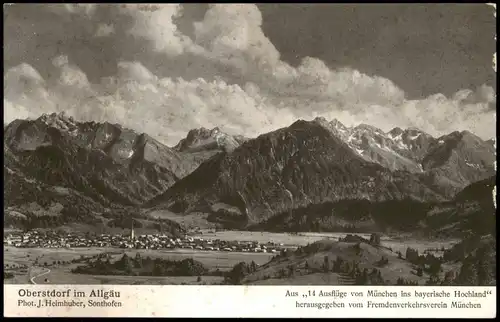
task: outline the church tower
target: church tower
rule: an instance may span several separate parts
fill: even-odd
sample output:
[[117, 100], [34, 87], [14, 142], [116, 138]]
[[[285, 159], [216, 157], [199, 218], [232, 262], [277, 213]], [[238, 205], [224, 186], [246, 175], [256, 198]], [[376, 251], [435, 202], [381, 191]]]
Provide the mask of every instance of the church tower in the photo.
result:
[[130, 239], [132, 241], [134, 241], [135, 237], [134, 228], [134, 221], [132, 220], [131, 230]]

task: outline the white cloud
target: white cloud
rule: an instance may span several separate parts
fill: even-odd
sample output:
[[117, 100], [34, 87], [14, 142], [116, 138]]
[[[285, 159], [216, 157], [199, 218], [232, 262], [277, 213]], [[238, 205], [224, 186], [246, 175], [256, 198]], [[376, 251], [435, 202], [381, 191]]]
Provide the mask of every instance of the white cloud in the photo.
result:
[[26, 119], [31, 118], [34, 116], [36, 117], [31, 110], [21, 105], [16, 104], [4, 99], [4, 105], [3, 109], [4, 115], [4, 124], [8, 124], [16, 119]]
[[58, 85], [63, 86], [72, 87], [82, 89], [89, 88], [90, 84], [88, 80], [87, 75], [76, 66], [69, 63], [68, 56], [62, 55], [54, 58], [52, 62], [56, 68], [58, 76], [58, 80], [57, 78]]
[[[36, 97], [28, 96], [12, 98], [16, 101], [29, 104], [29, 116], [36, 117], [42, 114], [65, 110], [68, 114], [78, 119], [117, 122], [141, 132], [146, 132], [171, 145], [176, 144], [189, 129], [200, 127], [220, 127], [230, 133], [254, 136], [273, 129], [277, 126], [288, 126], [295, 118], [278, 113], [274, 106], [267, 106], [258, 95], [254, 97], [246, 92], [239, 85], [230, 85], [221, 80], [208, 82], [203, 79], [188, 81], [182, 79], [158, 78], [138, 62], [120, 62], [117, 80], [112, 82], [109, 78], [102, 80], [111, 83], [115, 90], [109, 94], [99, 94], [88, 89], [86, 98], [67, 96], [68, 86], [77, 87], [77, 83], [64, 83], [65, 87], [54, 87], [47, 103], [35, 105]], [[9, 101], [8, 106], [9, 120], [21, 117], [26, 117], [27, 113], [23, 107]], [[258, 93], [257, 85], [248, 84], [247, 88], [254, 86], [254, 91]]]
[[[261, 30], [262, 17], [256, 5], [230, 4], [211, 5], [202, 21], [194, 23], [194, 40], [178, 31], [174, 20], [182, 14], [181, 6], [175, 4], [155, 5], [123, 5], [119, 12], [132, 18], [133, 22], [127, 33], [150, 40], [152, 47], [142, 49], [165, 54], [165, 64], [171, 63], [170, 58], [189, 53], [189, 59], [196, 60], [197, 71], [205, 77], [191, 80], [158, 76], [154, 69], [148, 70], [139, 60], [118, 62], [118, 74], [100, 80], [97, 84], [90, 84], [86, 75], [63, 56], [56, 57], [53, 62], [57, 78], [44, 80], [31, 66], [24, 64], [11, 69], [5, 75], [5, 111], [13, 118], [65, 110], [76, 119], [117, 122], [141, 132], [146, 132], [173, 146], [192, 128], [217, 126], [230, 133], [252, 136], [291, 124], [297, 117], [308, 119], [318, 116], [337, 119], [348, 125], [364, 122], [388, 130], [395, 126], [406, 127], [416, 126], [431, 134], [436, 135], [467, 129], [485, 138], [494, 137], [496, 117], [491, 104], [496, 101], [495, 92], [491, 87], [484, 86], [474, 91], [463, 90], [448, 98], [438, 93], [422, 100], [406, 100], [404, 92], [388, 79], [364, 74], [349, 68], [333, 70], [316, 58], [307, 57], [295, 68], [280, 60], [280, 54]], [[214, 62], [229, 67], [228, 77], [221, 79], [210, 67]], [[75, 14], [89, 15], [95, 10], [84, 6], [67, 9]]]
[[186, 48], [193, 44], [190, 38], [180, 33], [172, 20], [181, 13], [181, 4], [167, 4], [157, 5], [143, 4], [143, 5], [129, 4], [123, 6], [122, 11], [134, 18], [134, 23], [128, 32], [132, 35], [145, 38], [151, 41], [153, 45], [153, 50], [175, 56], [183, 53]]

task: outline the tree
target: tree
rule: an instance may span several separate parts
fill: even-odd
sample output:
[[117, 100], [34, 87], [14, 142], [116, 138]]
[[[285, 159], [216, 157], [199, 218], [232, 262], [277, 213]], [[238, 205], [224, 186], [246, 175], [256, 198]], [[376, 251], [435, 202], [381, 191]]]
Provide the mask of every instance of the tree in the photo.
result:
[[457, 278], [457, 283], [458, 285], [469, 286], [477, 286], [479, 285], [479, 281], [477, 269], [474, 264], [470, 259], [466, 259], [462, 265], [460, 272]]
[[115, 263], [117, 269], [122, 270], [128, 273], [132, 271], [132, 266], [133, 268], [132, 261], [129, 256], [125, 253], [124, 254], [120, 260]]
[[354, 249], [356, 253], [356, 255], [360, 255], [360, 254], [362, 251], [360, 243], [359, 242], [354, 245]]
[[256, 271], [257, 269], [257, 265], [253, 260], [250, 264], [250, 272], [252, 273]]
[[4, 272], [4, 279], [9, 279], [14, 277], [14, 274], [10, 272]]
[[324, 272], [329, 272], [330, 270], [330, 265], [329, 258], [328, 256], [324, 256], [324, 260], [323, 267]]
[[139, 252], [137, 252], [134, 259], [134, 267], [137, 268], [141, 268], [143, 264], [142, 262], [142, 258]]
[[200, 275], [199, 277], [198, 275], [197, 280], [198, 283], [202, 281], [202, 279]]
[[361, 274], [356, 278], [355, 283], [358, 285], [367, 285], [368, 283], [368, 271], [366, 267]]
[[420, 267], [418, 267], [417, 272], [417, 276], [422, 277], [423, 275], [423, 269]]
[[483, 286], [496, 285], [496, 273], [495, 268], [496, 264], [496, 251], [495, 254], [486, 248], [482, 247], [477, 250], [475, 258], [476, 265], [477, 269], [478, 281], [478, 285]]
[[307, 260], [305, 263], [305, 266], [304, 266], [306, 270], [309, 270], [309, 265]]
[[163, 276], [164, 274], [164, 269], [162, 263], [160, 262], [155, 261], [153, 264], [153, 268], [152, 273], [153, 276]]
[[371, 234], [370, 239], [370, 244], [375, 245], [380, 245], [381, 241], [380, 239], [380, 235], [376, 233], [372, 233], [374, 234]]
[[337, 256], [337, 257], [334, 264], [333, 271], [339, 273], [337, 272], [341, 272], [343, 263], [344, 262], [342, 257], [341, 256]]
[[441, 269], [441, 262], [438, 260], [434, 260], [430, 265], [429, 270], [429, 274], [432, 275], [436, 275], [436, 276], [440, 273]]
[[355, 279], [357, 275], [357, 271], [359, 270], [358, 266], [359, 264], [355, 261], [353, 261], [353, 264], [349, 272], [348, 271], [349, 276]]
[[419, 257], [418, 250], [413, 249], [408, 247], [406, 251], [406, 260], [407, 260], [412, 263], [416, 263], [419, 261]]
[[245, 274], [247, 270], [247, 264], [244, 262], [239, 262], [241, 263], [236, 264], [230, 272], [229, 271], [228, 278], [228, 282], [235, 285], [239, 285], [245, 276]]

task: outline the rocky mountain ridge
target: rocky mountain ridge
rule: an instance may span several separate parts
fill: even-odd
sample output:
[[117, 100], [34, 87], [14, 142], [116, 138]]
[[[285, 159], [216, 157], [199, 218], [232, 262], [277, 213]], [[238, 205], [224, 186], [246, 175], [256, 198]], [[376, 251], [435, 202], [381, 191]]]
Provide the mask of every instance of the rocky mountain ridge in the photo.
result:
[[395, 129], [387, 133], [368, 125], [347, 128], [337, 121], [326, 122], [320, 118], [309, 122], [300, 120], [288, 127], [264, 134], [245, 142], [233, 150], [222, 153], [204, 163], [190, 175], [177, 182], [163, 194], [156, 197], [144, 205], [151, 207], [165, 207], [178, 213], [201, 212], [212, 213], [213, 219], [245, 227], [268, 220], [273, 216], [311, 205], [332, 202], [350, 201], [387, 202], [409, 200], [417, 202], [437, 202], [449, 200], [469, 183], [493, 175], [494, 153], [491, 146], [469, 132], [455, 132], [437, 139], [417, 129]]
[[378, 163], [391, 170], [404, 170], [415, 173], [428, 172], [439, 175], [444, 173], [448, 180], [460, 188], [493, 174], [493, 164], [495, 160], [495, 149], [491, 140], [485, 141], [471, 133], [467, 131], [455, 132], [436, 138], [416, 128], [402, 129], [397, 127], [386, 133], [378, 128], [365, 124], [361, 124], [354, 127], [347, 127], [337, 120], [329, 122], [323, 118], [317, 118], [313, 120], [326, 128], [345, 142], [355, 151], [367, 161]]
[[[7, 206], [21, 202], [12, 193], [34, 180], [38, 186], [66, 189], [78, 200], [89, 198], [98, 205], [92, 208], [121, 206], [128, 207], [165, 208], [177, 213], [201, 212], [210, 214], [210, 220], [238, 228], [255, 226], [296, 210], [327, 203], [373, 203], [440, 202], [453, 199], [454, 195], [467, 185], [493, 175], [494, 143], [486, 142], [466, 131], [435, 138], [417, 129], [394, 129], [386, 133], [372, 126], [364, 124], [350, 128], [335, 120], [331, 122], [318, 118], [312, 121], [299, 120], [290, 126], [251, 139], [226, 134], [218, 129], [194, 129], [174, 147], [164, 145], [146, 134], [139, 134], [118, 124], [87, 122], [78, 122], [63, 114], [56, 113], [33, 120], [16, 120], [4, 128], [4, 175], [7, 179], [4, 191]], [[24, 196], [28, 203], [34, 200]]]

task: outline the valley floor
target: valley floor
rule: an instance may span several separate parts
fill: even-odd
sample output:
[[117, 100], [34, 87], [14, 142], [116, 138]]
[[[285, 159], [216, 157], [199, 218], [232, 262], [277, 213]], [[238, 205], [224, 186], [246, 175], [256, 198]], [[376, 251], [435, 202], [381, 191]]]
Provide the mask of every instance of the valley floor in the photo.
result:
[[[211, 270], [229, 271], [237, 264], [241, 262], [249, 263], [253, 261], [264, 271], [277, 269], [276, 262], [271, 261], [275, 254], [265, 253], [231, 252], [205, 251], [185, 249], [176, 249], [172, 250], [164, 249], [157, 250], [135, 249], [101, 248], [97, 247], [87, 248], [61, 249], [29, 248], [19, 248], [4, 246], [4, 268], [14, 274], [14, 278], [4, 279], [4, 283], [24, 284], [30, 282], [31, 277], [36, 276], [32, 281], [38, 284], [125, 284], [129, 285], [142, 284], [154, 285], [159, 284], [219, 284], [223, 281], [223, 277], [215, 276], [202, 276], [201, 281], [195, 276], [109, 276], [78, 274], [70, 272], [81, 263], [71, 263], [74, 260], [106, 253], [110, 254], [113, 260], [118, 260], [124, 253], [133, 258], [138, 252], [143, 257], [159, 258], [173, 260], [181, 260], [187, 258], [191, 258], [198, 261]], [[200, 237], [237, 241], [252, 241], [281, 243], [287, 247], [295, 248], [321, 240], [337, 241], [339, 237], [344, 237], [348, 234], [324, 233], [302, 233], [298, 234], [232, 231], [215, 231], [205, 230], [198, 233]], [[456, 241], [438, 241], [434, 242], [414, 240], [395, 240], [386, 236], [381, 238], [381, 245], [393, 249], [384, 251], [385, 255], [396, 260], [391, 260], [391, 281], [397, 279], [400, 275], [405, 278], [421, 280], [410, 273], [411, 268], [403, 261], [397, 259], [396, 251], [400, 251], [404, 254], [407, 247], [418, 249], [422, 254], [423, 250], [449, 248]], [[348, 278], [335, 273], [304, 273], [299, 272], [296, 276], [277, 279], [272, 277], [260, 278], [253, 280], [247, 280], [248, 284], [279, 285], [332, 285], [353, 284]], [[323, 254], [318, 254], [317, 259], [319, 263], [323, 260]], [[44, 270], [49, 269], [48, 273], [41, 275]]]

